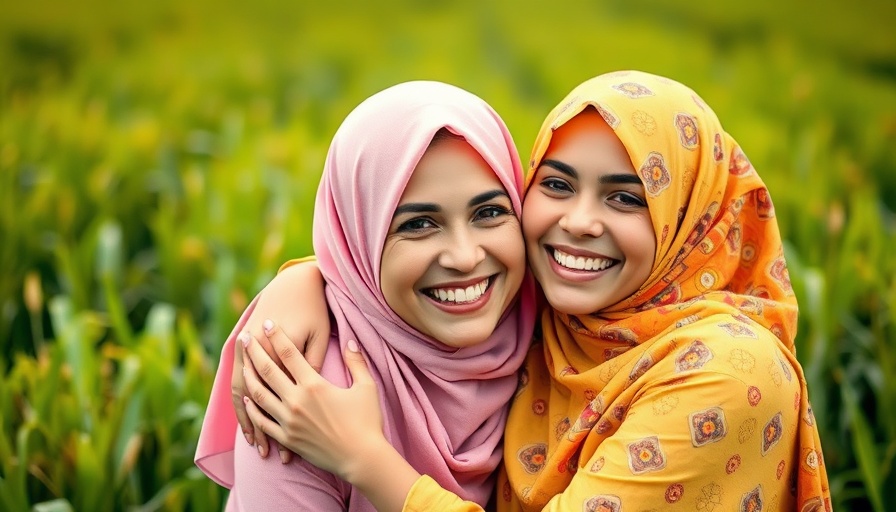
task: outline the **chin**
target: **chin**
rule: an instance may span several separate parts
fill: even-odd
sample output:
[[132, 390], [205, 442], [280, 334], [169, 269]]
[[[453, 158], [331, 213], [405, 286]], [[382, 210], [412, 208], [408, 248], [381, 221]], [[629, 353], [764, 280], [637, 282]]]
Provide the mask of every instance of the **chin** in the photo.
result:
[[571, 315], [588, 315], [594, 312], [594, 310], [590, 308], [580, 306], [580, 305], [568, 305], [562, 304], [555, 307], [552, 303], [552, 307], [559, 312], [564, 314]]
[[561, 290], [553, 293], [545, 289], [545, 298], [552, 308], [563, 314], [576, 315], [588, 315], [598, 310], [598, 306], [587, 300], [583, 300], [574, 293], [565, 292]]
[[444, 336], [439, 340], [446, 346], [457, 348], [463, 348], [477, 345], [486, 341], [494, 330], [494, 326], [489, 330], [476, 329], [466, 330], [462, 329], [454, 330]]

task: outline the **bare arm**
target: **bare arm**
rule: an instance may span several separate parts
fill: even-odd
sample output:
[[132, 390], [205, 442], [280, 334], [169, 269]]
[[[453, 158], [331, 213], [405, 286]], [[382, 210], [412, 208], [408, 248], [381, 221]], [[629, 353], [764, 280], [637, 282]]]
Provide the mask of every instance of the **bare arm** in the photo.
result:
[[[247, 321], [246, 329], [254, 334], [260, 345], [277, 361], [277, 357], [262, 324], [268, 318], [276, 320], [280, 326], [280, 332], [307, 360], [312, 367], [319, 370], [323, 361], [330, 332], [327, 307], [324, 295], [324, 282], [315, 262], [301, 262], [283, 269], [260, 293], [254, 310]], [[266, 435], [254, 425], [247, 414], [243, 398], [247, 395], [242, 370], [243, 364], [241, 347], [235, 347], [231, 381], [231, 395], [238, 421], [248, 443], [256, 446], [260, 455], [266, 458], [269, 446]], [[288, 450], [280, 450], [281, 462], [287, 463], [293, 456]]]
[[[386, 439], [382, 430], [382, 413], [375, 384], [356, 343], [351, 341], [344, 357], [353, 379], [352, 387], [343, 389], [333, 385], [321, 377], [295, 349], [285, 336], [271, 335], [271, 341], [277, 355], [290, 374], [284, 373], [253, 337], [244, 332], [240, 338], [246, 357], [245, 376], [248, 395], [244, 399], [249, 415], [266, 433], [316, 466], [331, 472], [358, 488], [380, 512], [401, 510], [409, 491], [420, 476]], [[269, 413], [273, 420], [264, 415], [261, 409]]]

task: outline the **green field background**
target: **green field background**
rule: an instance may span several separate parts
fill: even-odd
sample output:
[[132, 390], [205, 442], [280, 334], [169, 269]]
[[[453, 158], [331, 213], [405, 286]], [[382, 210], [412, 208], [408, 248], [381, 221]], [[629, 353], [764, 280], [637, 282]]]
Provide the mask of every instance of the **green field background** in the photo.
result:
[[836, 510], [896, 511], [896, 256], [896, 2], [861, 0], [718, 2], [609, 1], [303, 2], [207, 0], [99, 1], [0, 0], [0, 467], [0, 511], [220, 510], [226, 494], [193, 466], [192, 458], [220, 347], [240, 312], [286, 259], [309, 254], [312, 201], [329, 140], [342, 119], [360, 100], [392, 84], [413, 79], [436, 79], [459, 85], [487, 99], [507, 120], [524, 161], [544, 116], [575, 84], [602, 72], [635, 68], [670, 76], [691, 86], [711, 104], [771, 188], [800, 305], [799, 350], [822, 439]]

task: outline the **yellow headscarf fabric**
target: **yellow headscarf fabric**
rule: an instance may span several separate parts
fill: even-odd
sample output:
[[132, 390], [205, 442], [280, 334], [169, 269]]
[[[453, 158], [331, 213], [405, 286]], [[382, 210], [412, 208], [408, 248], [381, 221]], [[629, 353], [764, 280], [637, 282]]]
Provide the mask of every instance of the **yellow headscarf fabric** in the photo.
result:
[[789, 279], [774, 208], [766, 187], [735, 140], [725, 132], [710, 107], [688, 87], [669, 79], [634, 70], [598, 76], [579, 85], [549, 114], [538, 135], [530, 162], [530, 181], [551, 142], [552, 132], [588, 107], [596, 109], [621, 140], [644, 184], [657, 244], [653, 271], [637, 293], [613, 307], [588, 315], [573, 316], [549, 309], [542, 316], [543, 343], [534, 345], [510, 414], [505, 444], [506, 480], [498, 491], [499, 508], [511, 510], [618, 510], [631, 499], [627, 511], [691, 500], [696, 509], [772, 510], [778, 507], [800, 510], [830, 509], [828, 482], [802, 370], [794, 354], [798, 307]]

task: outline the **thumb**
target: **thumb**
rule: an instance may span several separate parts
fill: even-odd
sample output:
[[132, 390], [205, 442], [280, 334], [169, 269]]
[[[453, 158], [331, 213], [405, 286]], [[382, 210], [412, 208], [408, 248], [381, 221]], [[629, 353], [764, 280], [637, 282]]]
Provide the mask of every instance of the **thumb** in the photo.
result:
[[355, 340], [348, 340], [344, 356], [345, 363], [349, 370], [355, 384], [373, 384], [373, 379], [370, 373], [363, 355], [361, 353], [358, 345]]

